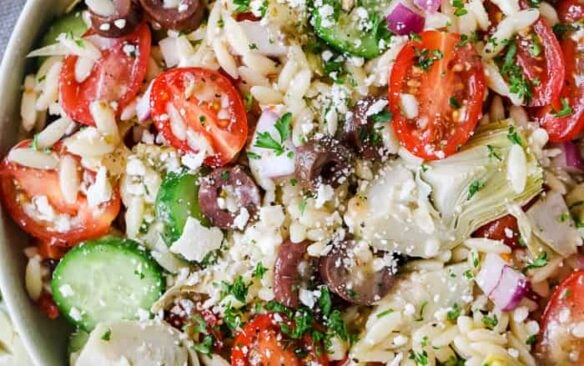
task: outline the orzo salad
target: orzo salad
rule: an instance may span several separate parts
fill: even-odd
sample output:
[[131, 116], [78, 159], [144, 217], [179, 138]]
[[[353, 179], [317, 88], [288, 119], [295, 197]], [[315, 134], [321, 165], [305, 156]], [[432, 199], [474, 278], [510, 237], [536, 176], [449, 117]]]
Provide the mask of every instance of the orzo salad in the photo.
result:
[[70, 340], [69, 361], [71, 365], [420, 365], [583, 365], [584, 357], [584, 168], [581, 137], [584, 127], [584, 3], [576, 0], [211, 0], [84, 0], [56, 19], [32, 52], [30, 72], [24, 80], [19, 141], [1, 162], [0, 185], [3, 208], [30, 237], [25, 282], [29, 296], [49, 318], [63, 317], [77, 327]]

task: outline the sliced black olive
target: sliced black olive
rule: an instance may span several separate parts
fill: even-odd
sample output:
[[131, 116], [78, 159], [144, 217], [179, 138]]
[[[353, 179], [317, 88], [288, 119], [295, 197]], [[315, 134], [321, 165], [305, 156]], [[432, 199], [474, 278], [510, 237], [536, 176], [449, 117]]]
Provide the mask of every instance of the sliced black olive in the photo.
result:
[[140, 6], [136, 0], [113, 0], [113, 4], [115, 8], [115, 13], [110, 16], [102, 16], [90, 10], [89, 12], [92, 29], [99, 35], [110, 38], [116, 38], [124, 36], [133, 32], [142, 19], [142, 15]]
[[[200, 209], [205, 216], [209, 219], [214, 226], [224, 229], [231, 229], [235, 228], [235, 219], [241, 214], [243, 207], [247, 210], [249, 217], [253, 217], [257, 212], [261, 204], [260, 191], [254, 181], [242, 166], [238, 165], [230, 168], [222, 168], [216, 169], [208, 176], [201, 180], [198, 197]], [[235, 199], [239, 209], [233, 212], [224, 207], [220, 207], [219, 203], [219, 199], [229, 200], [230, 199]]]
[[372, 113], [372, 106], [378, 102], [387, 99], [375, 97], [368, 97], [359, 101], [353, 109], [352, 118], [346, 121], [340, 133], [340, 141], [351, 147], [363, 158], [369, 160], [373, 160], [380, 159], [383, 153], [383, 140], [381, 130], [385, 123], [389, 123], [390, 115], [386, 110], [386, 106], [382, 111], [376, 113]]
[[154, 27], [158, 29], [175, 30], [185, 32], [189, 32], [195, 30], [202, 22], [205, 10], [205, 5], [204, 1], [194, 0], [181, 0], [178, 8], [165, 8], [163, 0], [139, 0], [145, 12], [152, 22]]
[[355, 256], [354, 249], [357, 244], [353, 239], [335, 244], [330, 253], [320, 259], [319, 268], [321, 278], [331, 291], [335, 293], [345, 300], [352, 303], [360, 305], [370, 305], [379, 301], [390, 291], [395, 282], [395, 277], [390, 268], [386, 267], [376, 271], [370, 263], [360, 263], [359, 259]]
[[325, 137], [320, 139], [313, 139], [298, 148], [296, 152], [295, 169], [295, 176], [299, 183], [305, 188], [314, 190], [321, 184], [329, 185], [335, 188], [342, 184], [352, 172], [352, 155], [349, 149], [340, 144], [338, 141], [329, 137]]
[[293, 243], [290, 241], [285, 241], [279, 248], [274, 267], [274, 290], [275, 300], [281, 304], [291, 308], [298, 308], [300, 304], [299, 299], [299, 289], [301, 285], [309, 283], [312, 272], [313, 265], [306, 252], [307, 248], [310, 243], [306, 241], [299, 243]]

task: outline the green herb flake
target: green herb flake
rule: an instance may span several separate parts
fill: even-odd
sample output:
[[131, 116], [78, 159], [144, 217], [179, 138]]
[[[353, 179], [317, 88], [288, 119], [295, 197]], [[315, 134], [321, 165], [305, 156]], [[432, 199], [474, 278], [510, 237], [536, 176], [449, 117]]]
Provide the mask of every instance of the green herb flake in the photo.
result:
[[492, 329], [497, 326], [498, 322], [497, 316], [495, 315], [491, 316], [493, 317], [485, 316], [482, 319], [482, 323], [489, 328]]
[[485, 183], [478, 180], [477, 181], [473, 181], [469, 187], [468, 196], [467, 195], [467, 200], [469, 200], [477, 193], [482, 189], [484, 188], [485, 184]]
[[513, 143], [518, 145], [523, 146], [523, 142], [517, 131], [514, 126], [510, 126], [507, 134], [507, 138]]
[[524, 272], [529, 270], [531, 269], [535, 269], [545, 267], [548, 263], [549, 261], [547, 252], [543, 251], [536, 259], [532, 261], [524, 268]]
[[192, 345], [192, 349], [202, 354], [208, 355], [211, 354], [213, 345], [213, 337], [210, 335], [205, 335], [203, 338], [202, 342], [198, 343], [195, 343]]
[[394, 310], [393, 309], [390, 309], [386, 310], [377, 314], [376, 317], [379, 318], [377, 319], [382, 318], [394, 312]]
[[428, 364], [428, 356], [427, 352], [424, 350], [420, 352], [418, 352], [410, 351], [410, 354], [409, 359], [414, 361], [415, 362], [417, 366], [427, 366]]
[[251, 0], [233, 0], [233, 4], [237, 7], [235, 7], [235, 11], [239, 13], [247, 12], [250, 8], [250, 4]]
[[447, 319], [450, 321], [456, 321], [461, 314], [461, 310], [462, 310], [456, 302], [452, 307], [447, 313]]
[[537, 334], [536, 336], [535, 334], [530, 336], [525, 340], [526, 345], [530, 345], [530, 346], [536, 343], [537, 339]]
[[110, 341], [112, 332], [111, 333], [111, 329], [107, 329], [109, 330], [105, 331], [101, 337], [101, 340], [106, 341]]
[[552, 114], [557, 117], [562, 118], [560, 117], [565, 117], [570, 115], [574, 112], [573, 111], [569, 103], [567, 98], [561, 98], [562, 108], [558, 111], [556, 111], [552, 110]]
[[383, 109], [383, 110], [376, 114], [371, 117], [371, 119], [374, 124], [384, 124], [392, 121], [393, 119], [393, 114], [386, 108]]
[[222, 282], [223, 288], [223, 296], [230, 294], [236, 299], [242, 303], [245, 303], [249, 288], [250, 284], [246, 284], [243, 279], [242, 276], [238, 276], [232, 284], [226, 282]]
[[262, 279], [264, 275], [267, 271], [267, 269], [263, 264], [263, 262], [259, 262], [256, 266], [253, 275], [253, 277], [258, 279]]
[[318, 300], [318, 304], [321, 311], [324, 316], [328, 316], [331, 313], [332, 309], [332, 298], [331, 298], [329, 289], [325, 286], [323, 286], [320, 290], [320, 295]]
[[424, 319], [424, 311], [427, 305], [428, 305], [428, 301], [423, 301], [421, 304], [419, 312], [417, 319], [414, 320], [419, 321], [423, 321]]
[[459, 109], [461, 108], [461, 104], [458, 101], [458, 100], [453, 96], [449, 98], [449, 105], [454, 109]]
[[246, 111], [250, 112], [253, 107], [254, 98], [252, 94], [250, 93], [246, 93], [244, 96], [244, 103], [246, 110]]
[[256, 153], [251, 151], [247, 151], [247, 155], [249, 159], [256, 160], [260, 160], [261, 158], [261, 156], [260, 155]]
[[487, 146], [486, 144], [488, 151], [488, 155], [489, 159], [493, 159], [493, 158], [499, 161], [502, 161], [502, 159], [499, 152], [498, 152], [497, 148], [493, 146], [488, 144]]

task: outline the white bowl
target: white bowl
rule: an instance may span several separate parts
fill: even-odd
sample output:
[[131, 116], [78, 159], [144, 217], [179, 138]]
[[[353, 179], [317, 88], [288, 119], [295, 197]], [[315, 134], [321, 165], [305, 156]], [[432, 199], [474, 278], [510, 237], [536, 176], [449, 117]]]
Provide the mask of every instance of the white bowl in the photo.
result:
[[[24, 287], [24, 273], [26, 261], [22, 250], [31, 243], [31, 239], [16, 226], [1, 208], [2, 214], [0, 221], [0, 287], [4, 300], [18, 332], [35, 365], [40, 366], [60, 366], [68, 364], [66, 348], [71, 327], [63, 320], [51, 321], [39, 311], [37, 307], [28, 297]], [[34, 61], [25, 57], [46, 30], [52, 18], [61, 13], [72, 0], [28, 0], [20, 16], [5, 52], [0, 71], [0, 127], [2, 131], [0, 135], [0, 153], [3, 157], [15, 143], [20, 124], [20, 109], [21, 87], [25, 73]]]

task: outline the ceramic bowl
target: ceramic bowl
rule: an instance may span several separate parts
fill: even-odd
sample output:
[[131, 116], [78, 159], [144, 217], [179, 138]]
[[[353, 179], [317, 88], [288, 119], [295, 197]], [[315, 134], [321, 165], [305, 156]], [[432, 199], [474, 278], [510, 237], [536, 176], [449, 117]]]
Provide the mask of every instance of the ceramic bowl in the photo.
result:
[[[52, 321], [43, 315], [28, 297], [24, 285], [24, 273], [27, 262], [22, 250], [31, 243], [31, 239], [16, 226], [2, 209], [0, 223], [0, 289], [9, 312], [13, 320], [15, 328], [22, 338], [24, 344], [36, 366], [62, 366], [68, 364], [66, 351], [68, 338], [71, 329], [64, 320]], [[27, 53], [33, 48], [54, 17], [63, 12], [72, 0], [28, 0], [25, 5], [6, 49], [0, 72], [0, 147], [0, 153], [3, 157], [16, 142], [20, 123], [20, 110], [21, 88], [24, 76], [34, 60], [26, 59]]]

